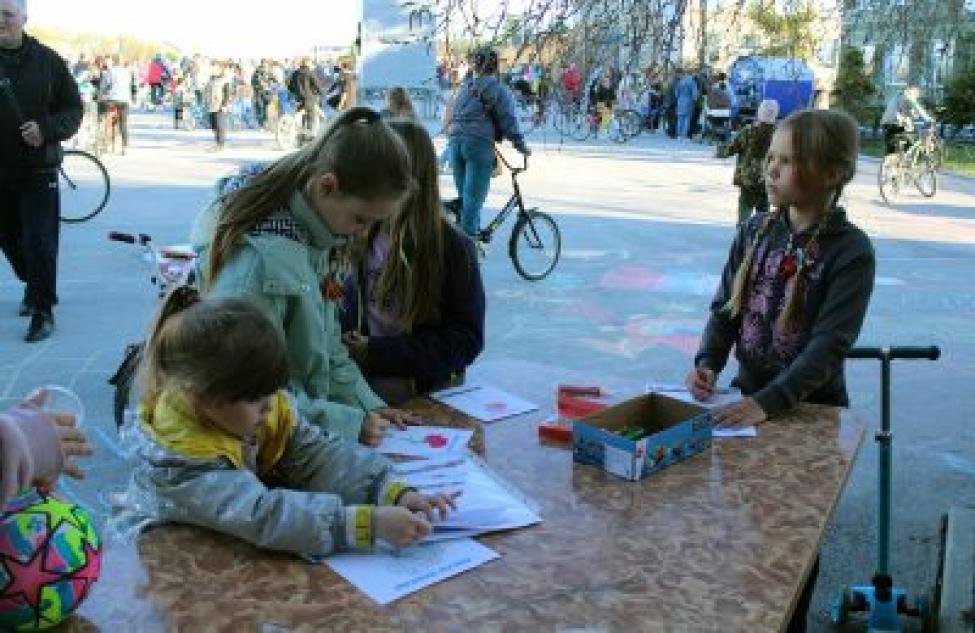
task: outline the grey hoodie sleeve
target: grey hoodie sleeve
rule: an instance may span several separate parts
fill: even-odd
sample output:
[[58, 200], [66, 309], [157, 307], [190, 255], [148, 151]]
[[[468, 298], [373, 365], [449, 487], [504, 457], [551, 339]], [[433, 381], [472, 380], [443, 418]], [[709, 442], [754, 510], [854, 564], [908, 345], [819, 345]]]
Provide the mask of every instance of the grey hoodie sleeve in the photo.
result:
[[313, 493], [300, 490], [271, 489], [264, 485], [252, 471], [213, 464], [202, 464], [198, 466], [141, 469], [135, 473], [135, 484], [151, 492], [156, 502], [155, 522], [189, 523], [234, 536], [260, 548], [294, 553], [323, 555], [347, 548], [346, 526], [348, 510], [338, 495], [323, 492]]
[[283, 456], [274, 469], [273, 475], [291, 487], [312, 492], [326, 491], [340, 496], [345, 504], [361, 504], [380, 505], [383, 488], [391, 473], [391, 463], [377, 452], [336, 435], [323, 433], [318, 427], [300, 420], [295, 427]]
[[864, 320], [873, 288], [875, 272], [875, 255], [867, 237], [861, 234], [859, 248], [852, 249], [853, 255], [844, 261], [838, 261], [828, 275], [825, 296], [819, 311], [814, 318], [808, 343], [796, 359], [767, 386], [755, 394], [754, 399], [768, 415], [794, 407], [808, 395], [824, 384], [842, 368], [846, 354], [856, 341]]
[[718, 288], [710, 305], [710, 315], [701, 340], [699, 350], [694, 359], [695, 366], [710, 369], [717, 374], [724, 368], [731, 350], [736, 340], [740, 326], [740, 319], [729, 314], [724, 308], [731, 296], [734, 279], [739, 266], [744, 258], [744, 254], [749, 240], [749, 221], [740, 225], [735, 239], [731, 247]]

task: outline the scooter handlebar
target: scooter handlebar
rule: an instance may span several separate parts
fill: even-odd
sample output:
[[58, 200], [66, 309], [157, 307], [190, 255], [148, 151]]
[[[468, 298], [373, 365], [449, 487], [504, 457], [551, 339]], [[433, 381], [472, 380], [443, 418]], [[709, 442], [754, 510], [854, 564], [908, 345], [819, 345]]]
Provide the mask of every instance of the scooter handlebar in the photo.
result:
[[119, 232], [113, 231], [108, 233], [108, 240], [131, 244], [135, 244], [136, 240], [135, 235]]
[[940, 357], [941, 352], [939, 347], [935, 346], [922, 347], [920, 346], [899, 346], [895, 347], [884, 348], [874, 347], [860, 347], [851, 349], [847, 354], [847, 358], [854, 359], [869, 359], [884, 360], [885, 358], [891, 360], [899, 359], [936, 360]]

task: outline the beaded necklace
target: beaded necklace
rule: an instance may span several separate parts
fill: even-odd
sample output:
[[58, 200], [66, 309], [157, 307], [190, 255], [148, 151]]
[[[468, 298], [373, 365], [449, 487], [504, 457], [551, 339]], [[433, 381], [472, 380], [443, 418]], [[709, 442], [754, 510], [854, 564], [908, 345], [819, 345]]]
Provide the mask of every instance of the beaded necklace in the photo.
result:
[[795, 232], [789, 226], [789, 236], [784, 255], [779, 268], [779, 274], [788, 279], [797, 274], [802, 275], [815, 264], [815, 259], [819, 254], [818, 238], [822, 229], [827, 221], [828, 213], [816, 227], [804, 247], [797, 245]]

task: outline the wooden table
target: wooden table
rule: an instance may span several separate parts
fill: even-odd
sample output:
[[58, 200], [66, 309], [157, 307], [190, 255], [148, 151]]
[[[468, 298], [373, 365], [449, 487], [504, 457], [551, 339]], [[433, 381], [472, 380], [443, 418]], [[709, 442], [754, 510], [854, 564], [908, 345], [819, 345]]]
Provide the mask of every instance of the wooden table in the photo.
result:
[[[535, 421], [525, 417], [495, 423], [476, 436], [490, 465], [539, 504], [544, 522], [539, 526], [479, 539], [500, 553], [502, 558], [383, 607], [377, 605], [323, 565], [309, 565], [294, 558], [260, 551], [234, 539], [188, 527], [165, 527], [148, 532], [137, 545], [109, 547], [105, 555], [103, 576], [77, 618], [75, 630], [132, 631], [180, 630], [277, 631], [551, 631], [576, 628], [609, 631], [777, 631], [784, 627], [815, 556], [863, 435], [863, 426], [850, 415], [831, 408], [807, 406], [789, 417], [764, 424], [757, 439], [718, 441], [709, 451], [641, 482], [626, 482], [588, 466], [574, 465], [569, 449], [539, 444]], [[434, 423], [468, 427], [477, 423], [448, 408], [422, 400], [412, 408]]]

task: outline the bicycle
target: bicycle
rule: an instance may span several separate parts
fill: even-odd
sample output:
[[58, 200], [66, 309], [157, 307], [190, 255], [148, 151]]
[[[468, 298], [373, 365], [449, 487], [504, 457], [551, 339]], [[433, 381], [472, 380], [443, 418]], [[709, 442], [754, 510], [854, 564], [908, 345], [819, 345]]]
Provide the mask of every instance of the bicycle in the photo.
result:
[[107, 204], [111, 189], [110, 179], [107, 170], [98, 158], [92, 154], [78, 149], [64, 149], [62, 162], [58, 169], [61, 196], [60, 205], [60, 220], [65, 223], [80, 223], [90, 220], [101, 212]]
[[618, 143], [625, 143], [642, 132], [644, 116], [636, 110], [616, 108], [607, 113], [602, 113], [596, 108], [590, 108], [587, 110], [581, 109], [568, 125], [570, 137], [578, 141], [585, 141], [591, 136], [597, 139], [602, 129], [610, 139]]
[[[182, 285], [195, 285], [197, 278], [196, 270], [197, 256], [189, 246], [183, 245], [155, 248], [150, 235], [142, 233], [136, 235], [112, 231], [108, 235], [108, 240], [140, 246], [150, 275], [150, 282], [157, 290], [157, 296], [162, 300], [170, 288]], [[126, 420], [126, 415], [137, 371], [143, 356], [144, 342], [140, 341], [126, 346], [121, 364], [108, 382], [114, 387], [113, 402], [113, 413], [117, 428], [121, 428]]]
[[936, 194], [938, 181], [936, 164], [933, 152], [936, 144], [930, 137], [936, 133], [932, 125], [927, 134], [928, 138], [915, 140], [905, 147], [901, 146], [897, 152], [884, 157], [878, 172], [878, 183], [881, 197], [888, 206], [892, 206], [900, 194], [902, 185], [912, 182], [924, 197], [930, 198]]
[[[530, 281], [538, 281], [549, 275], [558, 262], [561, 252], [561, 235], [558, 225], [552, 217], [536, 208], [526, 209], [517, 176], [528, 170], [528, 157], [523, 155], [523, 166], [517, 167], [508, 162], [501, 153], [495, 150], [498, 158], [511, 175], [513, 193], [494, 219], [478, 234], [477, 241], [483, 244], [489, 244], [508, 216], [514, 211], [518, 216], [509, 239], [509, 255], [516, 271], [523, 279]], [[457, 198], [443, 203], [445, 211], [452, 216], [457, 224], [461, 223], [461, 214], [462, 200]]]

